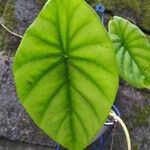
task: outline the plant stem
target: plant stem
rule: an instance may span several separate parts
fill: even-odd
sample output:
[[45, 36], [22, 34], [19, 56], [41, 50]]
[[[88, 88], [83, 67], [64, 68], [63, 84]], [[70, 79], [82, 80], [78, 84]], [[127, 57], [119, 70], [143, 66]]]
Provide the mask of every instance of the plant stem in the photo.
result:
[[126, 139], [128, 150], [131, 150], [131, 141], [129, 133], [127, 128], [125, 124], [122, 119], [118, 116], [116, 115], [114, 111], [112, 111], [109, 115], [114, 118], [114, 121], [119, 123], [122, 127], [124, 131]]
[[8, 32], [14, 36], [21, 38], [23, 37], [23, 36], [13, 32], [6, 27], [2, 22], [0, 19], [0, 25]]

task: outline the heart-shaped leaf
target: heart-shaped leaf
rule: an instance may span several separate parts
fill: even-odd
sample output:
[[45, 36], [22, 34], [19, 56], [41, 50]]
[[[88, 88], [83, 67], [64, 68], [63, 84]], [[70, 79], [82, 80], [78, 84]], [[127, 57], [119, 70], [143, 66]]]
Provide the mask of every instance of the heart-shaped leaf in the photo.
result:
[[146, 87], [144, 88], [150, 88], [150, 45], [145, 35], [138, 27], [127, 20], [124, 19], [120, 17], [115, 16], [109, 23], [109, 33], [111, 40], [112, 38], [114, 49], [115, 49], [116, 57], [121, 77], [130, 84], [140, 88]]
[[115, 57], [109, 37], [98, 17], [96, 14], [88, 4], [82, 0], [49, 0], [35, 21], [26, 32], [17, 52], [14, 63], [14, 73], [16, 85], [19, 97], [26, 110], [38, 126], [53, 139], [65, 147], [72, 150], [80, 150], [90, 144], [103, 125], [107, 117], [110, 110], [116, 94], [118, 86], [118, 78], [117, 67]]

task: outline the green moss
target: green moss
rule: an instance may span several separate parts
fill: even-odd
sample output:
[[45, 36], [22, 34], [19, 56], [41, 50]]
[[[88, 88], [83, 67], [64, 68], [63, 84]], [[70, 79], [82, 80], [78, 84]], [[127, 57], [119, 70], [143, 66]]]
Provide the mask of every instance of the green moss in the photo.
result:
[[150, 114], [150, 105], [145, 106], [142, 110], [140, 107], [135, 107], [134, 105], [133, 110], [134, 112], [135, 110], [136, 116], [133, 117], [135, 117], [133, 121], [133, 125], [135, 126], [148, 125], [148, 118]]
[[150, 43], [150, 36], [148, 34], [147, 37]]
[[138, 143], [132, 143], [132, 149], [134, 150], [138, 150], [139, 148], [139, 147]]
[[[92, 5], [96, 5], [96, 4], [100, 3], [100, 0], [85, 0], [88, 4]], [[37, 0], [35, 1], [41, 5], [44, 5], [45, 4], [47, 0]]]
[[42, 6], [48, 1], [46, 0], [36, 0], [36, 2]]
[[[7, 1], [4, 8], [2, 16], [3, 20], [4, 18], [4, 23], [6, 27], [13, 31], [14, 31], [15, 28], [17, 28], [18, 22], [15, 17], [14, 14], [15, 7], [14, 9], [15, 1], [13, 0], [7, 0]], [[5, 30], [1, 27], [0, 30], [0, 50], [7, 51], [10, 55], [16, 48], [16, 44], [15, 46], [14, 42], [16, 39]]]
[[149, 20], [150, 16], [150, 12], [149, 14], [150, 10], [150, 1], [148, 0], [146, 1], [144, 2], [146, 3], [143, 2], [141, 9], [143, 13], [142, 12], [141, 19], [142, 17], [141, 24], [144, 28], [145, 28], [149, 30], [150, 28], [150, 21]]
[[117, 11], [122, 9], [126, 9], [124, 8], [129, 9], [127, 8], [131, 9], [129, 8], [133, 9], [138, 10], [140, 6], [140, 2], [136, 0], [131, 0], [133, 1], [129, 0], [124, 1], [126, 0], [110, 0], [112, 1], [108, 0], [100, 0], [100, 3], [104, 4], [108, 9], [116, 8], [119, 9], [115, 11]]
[[134, 19], [136, 23], [145, 28], [149, 30], [150, 26], [150, 20], [149, 22], [150, 14], [150, 1], [148, 0], [143, 1], [141, 0], [142, 1], [134, 0], [100, 0], [101, 3], [108, 9], [113, 11], [114, 13], [114, 14], [128, 17], [129, 18]]
[[92, 4], [96, 4], [100, 3], [100, 0], [86, 0], [87, 3]]
[[0, 16], [2, 16], [5, 6], [5, 5], [7, 1], [5, 0], [1, 0], [0, 3]]
[[6, 24], [8, 28], [15, 27], [16, 27], [17, 20], [16, 19], [14, 16], [14, 2], [12, 0], [8, 0], [6, 6], [5, 4], [5, 8], [3, 12], [3, 18], [5, 18], [5, 24]]
[[113, 6], [111, 1], [101, 0], [100, 1], [101, 5], [102, 4], [108, 9], [112, 10], [112, 6]]

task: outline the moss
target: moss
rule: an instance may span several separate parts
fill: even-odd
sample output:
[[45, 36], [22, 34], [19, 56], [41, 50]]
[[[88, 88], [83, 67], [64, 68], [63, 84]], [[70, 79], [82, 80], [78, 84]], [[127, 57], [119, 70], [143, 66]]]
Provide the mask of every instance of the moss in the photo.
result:
[[132, 143], [132, 149], [134, 150], [138, 150], [139, 148], [139, 144], [137, 143]]
[[[101, 2], [99, 1], [101, 0], [84, 0], [93, 7], [94, 7]], [[36, 0], [36, 2], [42, 6], [48, 1], [46, 0]]]
[[7, 28], [16, 27], [16, 23], [17, 21], [13, 14], [14, 12], [14, 1], [10, 0], [8, 0], [4, 10], [3, 13], [3, 18], [5, 18], [5, 24], [9, 27]]
[[147, 37], [150, 43], [150, 36], [148, 34]]
[[112, 5], [111, 1], [101, 0], [100, 1], [100, 3], [104, 5], [107, 9], [112, 9]]
[[97, 5], [96, 4], [100, 3], [100, 0], [86, 0], [87, 3], [91, 5], [93, 4]]
[[0, 3], [0, 16], [2, 16], [5, 6], [5, 5], [7, 1], [5, 0], [1, 0]]
[[112, 10], [116, 16], [117, 15], [125, 16], [127, 17], [135, 20], [135, 22], [141, 26], [142, 26], [147, 29], [149, 30], [150, 26], [150, 20], [149, 22], [150, 14], [150, 1], [148, 0], [143, 1], [141, 0], [140, 1], [134, 0], [130, 1], [132, 0], [100, 0], [100, 1], [108, 10]]
[[133, 121], [133, 125], [135, 126], [148, 125], [148, 118], [150, 114], [150, 105], [145, 106], [142, 110], [140, 107], [135, 107], [134, 105], [133, 110], [134, 112], [135, 110], [136, 116], [133, 117], [135, 117]]
[[[2, 0], [0, 2], [0, 16], [4, 15], [3, 14], [4, 9], [7, 2], [8, 1]], [[3, 30], [1, 26], [0, 27], [0, 51], [2, 49], [3, 43], [3, 37], [4, 33], [3, 35]]]
[[[15, 1], [13, 0], [7, 0], [6, 5], [5, 3], [5, 7], [3, 11], [2, 18], [4, 19], [4, 23], [6, 27], [13, 31], [14, 31], [15, 28], [17, 28], [18, 22], [15, 17], [14, 14], [15, 7], [14, 9]], [[6, 51], [10, 54], [16, 49], [16, 45], [14, 43], [16, 42], [16, 38], [12, 36], [6, 31], [2, 28], [0, 30], [1, 33], [0, 38], [0, 49], [4, 51]]]
[[[91, 5], [95, 5], [101, 2], [99, 1], [101, 0], [84, 0]], [[36, 0], [36, 2], [42, 5], [46, 3], [48, 1], [46, 0]]]
[[48, 1], [46, 0], [36, 0], [36, 2], [42, 6]]
[[150, 12], [149, 14], [150, 10], [150, 1], [148, 0], [146, 0], [144, 4], [144, 1], [141, 7], [142, 13], [143, 11], [141, 18], [142, 16], [141, 24], [143, 27], [149, 30], [150, 28], [150, 22], [149, 20], [150, 16]]
[[115, 8], [119, 9], [116, 11], [121, 10], [126, 8], [130, 8], [138, 10], [140, 6], [140, 2], [136, 0], [131, 0], [133, 1], [129, 0], [125, 0], [127, 1], [121, 0], [110, 0], [112, 1], [106, 0], [100, 0], [100, 3], [104, 4], [106, 8], [107, 7], [109, 9]]

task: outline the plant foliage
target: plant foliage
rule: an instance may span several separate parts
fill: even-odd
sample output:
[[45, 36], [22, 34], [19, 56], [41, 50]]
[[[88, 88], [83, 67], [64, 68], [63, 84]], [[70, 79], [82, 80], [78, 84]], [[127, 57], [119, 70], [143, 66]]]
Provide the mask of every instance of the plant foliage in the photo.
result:
[[121, 77], [130, 84], [137, 87], [142, 88], [150, 88], [150, 45], [145, 35], [138, 27], [127, 20], [124, 19], [120, 17], [115, 16], [109, 23], [109, 33], [111, 40], [112, 38], [114, 49], [115, 49], [116, 57]]
[[90, 7], [84, 0], [49, 0], [44, 7], [32, 25], [27, 30], [19, 47], [14, 60], [14, 74], [17, 91], [20, 99], [23, 105], [36, 124], [53, 139], [65, 147], [72, 150], [81, 150], [91, 143], [102, 127], [107, 117], [115, 98], [118, 86], [118, 77], [116, 61], [111, 42], [107, 33], [95, 12]]

